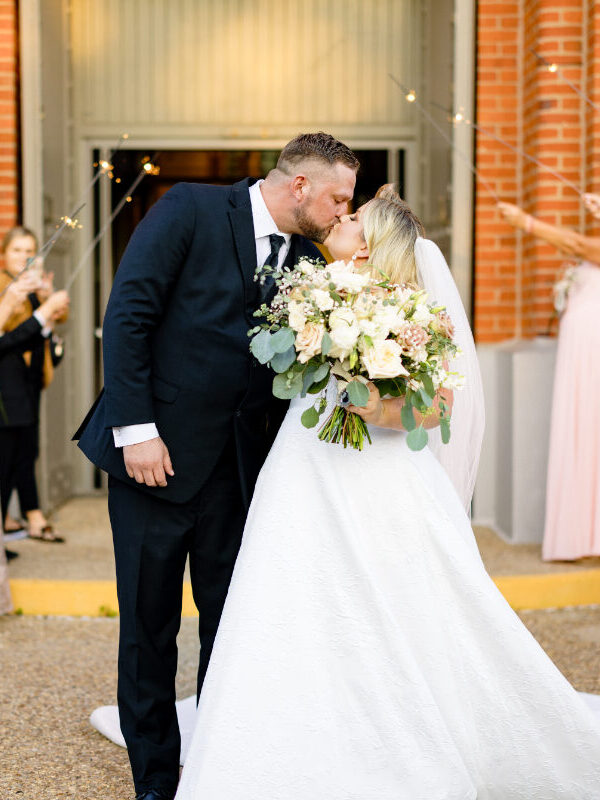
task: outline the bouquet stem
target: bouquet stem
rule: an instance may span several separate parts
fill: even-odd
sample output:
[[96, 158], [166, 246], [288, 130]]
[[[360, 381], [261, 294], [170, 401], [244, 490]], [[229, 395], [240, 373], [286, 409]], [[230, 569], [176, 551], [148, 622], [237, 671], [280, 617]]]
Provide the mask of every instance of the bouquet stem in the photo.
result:
[[355, 449], [362, 450], [365, 439], [371, 444], [371, 440], [367, 425], [361, 417], [355, 413], [349, 412], [341, 406], [337, 405], [331, 414], [321, 428], [318, 435], [320, 440], [335, 443], [343, 443], [344, 448], [349, 445]]

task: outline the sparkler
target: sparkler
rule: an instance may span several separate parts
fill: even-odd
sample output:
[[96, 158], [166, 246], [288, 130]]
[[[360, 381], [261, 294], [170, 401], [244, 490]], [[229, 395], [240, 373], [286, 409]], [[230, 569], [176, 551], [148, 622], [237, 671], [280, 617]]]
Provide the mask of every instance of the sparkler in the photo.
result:
[[531, 52], [540, 64], [550, 73], [558, 75], [577, 95], [595, 110], [600, 110], [600, 105], [595, 103], [575, 84], [567, 78], [564, 75], [557, 64], [553, 62], [550, 62], [538, 53], [533, 48], [529, 48], [529, 52]]
[[451, 115], [449, 111], [437, 103], [432, 102], [433, 105], [449, 114], [448, 118], [454, 125], [463, 124], [471, 127], [478, 132], [494, 140], [516, 154], [535, 164], [572, 189], [582, 198], [583, 193], [579, 187], [568, 179], [563, 175], [554, 171], [540, 160], [520, 149], [498, 136], [493, 132], [465, 118], [461, 112]]
[[149, 158], [145, 159], [141, 170], [111, 214], [111, 215], [99, 232], [90, 243], [76, 265], [65, 286], [66, 290], [69, 290], [84, 267], [92, 253], [125, 205], [132, 200], [132, 196], [137, 187], [146, 175], [159, 175], [160, 169]]

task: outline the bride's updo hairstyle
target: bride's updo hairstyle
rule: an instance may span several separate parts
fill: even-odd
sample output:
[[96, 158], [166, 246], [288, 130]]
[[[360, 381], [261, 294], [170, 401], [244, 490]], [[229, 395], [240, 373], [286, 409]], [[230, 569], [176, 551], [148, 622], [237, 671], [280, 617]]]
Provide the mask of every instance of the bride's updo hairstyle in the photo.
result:
[[396, 192], [393, 184], [386, 184], [379, 189], [375, 197], [366, 203], [361, 212], [361, 220], [363, 224], [363, 233], [369, 252], [368, 263], [388, 276], [393, 283], [418, 286], [417, 271], [414, 252], [414, 248], [417, 237], [425, 235], [423, 225], [408, 205]]

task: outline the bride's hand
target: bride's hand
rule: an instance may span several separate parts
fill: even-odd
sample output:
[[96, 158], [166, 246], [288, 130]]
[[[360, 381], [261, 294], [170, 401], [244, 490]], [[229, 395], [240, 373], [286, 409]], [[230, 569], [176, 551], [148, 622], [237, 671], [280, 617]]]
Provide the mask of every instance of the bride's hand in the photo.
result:
[[367, 385], [369, 392], [369, 398], [366, 406], [362, 407], [351, 405], [347, 405], [347, 410], [360, 416], [367, 424], [380, 425], [383, 419], [384, 413], [384, 403], [377, 388], [374, 383], [370, 382]]

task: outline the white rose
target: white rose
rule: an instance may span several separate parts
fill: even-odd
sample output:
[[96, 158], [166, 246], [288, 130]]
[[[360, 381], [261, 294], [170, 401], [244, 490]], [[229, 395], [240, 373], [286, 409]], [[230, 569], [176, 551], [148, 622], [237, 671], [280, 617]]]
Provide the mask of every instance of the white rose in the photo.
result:
[[342, 307], [333, 310], [329, 318], [330, 335], [332, 340], [333, 345], [330, 351], [329, 355], [333, 357], [342, 359], [346, 357], [353, 351], [360, 333], [360, 329], [355, 316], [351, 308], [347, 307]]
[[433, 320], [433, 316], [427, 307], [425, 303], [419, 302], [415, 307], [414, 313], [411, 317], [411, 321], [419, 324], [425, 327]]
[[311, 292], [311, 298], [315, 303], [320, 311], [324, 311], [331, 310], [334, 306], [334, 301], [329, 292], [321, 289], [313, 289]]
[[312, 275], [316, 268], [313, 263], [306, 259], [300, 259], [297, 265], [297, 270], [306, 275]]
[[360, 358], [368, 374], [370, 379], [387, 378], [395, 378], [401, 375], [408, 375], [407, 371], [402, 363], [402, 351], [399, 345], [393, 340], [375, 341], [373, 348], [368, 349]]
[[306, 323], [306, 318], [304, 310], [304, 303], [296, 301], [291, 301], [288, 306], [289, 316], [288, 324], [294, 331], [299, 332], [303, 329]]
[[338, 291], [347, 291], [353, 293], [359, 293], [369, 282], [371, 277], [367, 274], [363, 274], [355, 271], [351, 265], [347, 265], [342, 262], [335, 262], [329, 265], [328, 270], [331, 280], [335, 285]]
[[308, 322], [296, 337], [295, 344], [296, 351], [298, 352], [298, 362], [305, 363], [313, 357], [321, 352], [321, 345], [325, 329], [323, 325], [315, 322]]

